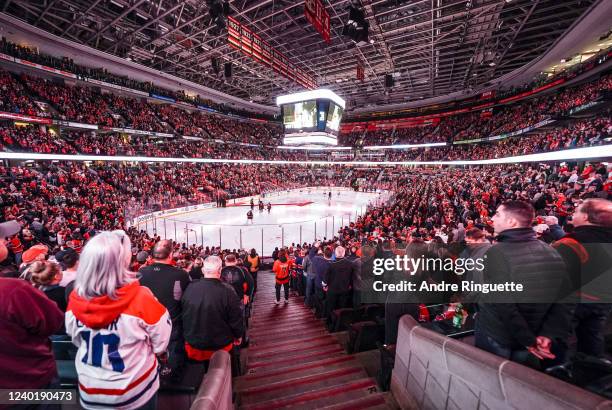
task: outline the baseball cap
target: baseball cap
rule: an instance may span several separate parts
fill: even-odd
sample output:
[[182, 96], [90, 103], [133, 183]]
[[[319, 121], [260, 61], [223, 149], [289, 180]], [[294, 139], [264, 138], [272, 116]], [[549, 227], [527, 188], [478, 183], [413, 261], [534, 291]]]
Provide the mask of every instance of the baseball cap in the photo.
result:
[[10, 236], [14, 235], [20, 231], [21, 229], [21, 225], [16, 221], [9, 221], [1, 223], [0, 224], [0, 239], [3, 239]]
[[22, 261], [25, 263], [30, 263], [36, 259], [39, 256], [43, 254], [47, 254], [48, 252], [48, 247], [44, 245], [40, 244], [38, 244], [33, 246], [24, 252], [22, 256]]

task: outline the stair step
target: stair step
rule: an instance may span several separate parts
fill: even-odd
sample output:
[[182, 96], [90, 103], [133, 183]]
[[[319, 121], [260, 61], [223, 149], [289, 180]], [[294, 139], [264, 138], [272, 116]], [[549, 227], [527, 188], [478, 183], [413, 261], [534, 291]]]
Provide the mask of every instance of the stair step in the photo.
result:
[[[247, 367], [248, 371], [254, 370], [259, 371], [265, 371], [277, 369], [281, 367], [287, 367], [288, 365], [295, 364], [305, 365], [313, 362], [317, 362], [321, 360], [321, 357], [310, 355], [308, 355], [301, 358], [299, 362], [295, 360], [291, 362], [283, 359], [277, 360], [267, 360], [262, 362], [254, 363], [247, 363]], [[330, 353], [325, 356], [329, 359], [334, 358], [344, 357], [348, 356], [341, 350], [335, 353]]]
[[290, 323], [294, 322], [299, 323], [300, 321], [307, 322], [320, 322], [322, 319], [316, 319], [312, 313], [308, 311], [303, 314], [297, 314], [286, 317], [282, 316], [279, 317], [279, 315], [273, 312], [267, 315], [262, 313], [261, 315], [253, 314], [250, 320], [250, 324], [254, 326], [257, 325], [266, 325], [275, 324], [282, 320], [283, 323]]
[[330, 354], [340, 353], [344, 353], [344, 349], [338, 344], [325, 346], [305, 352], [295, 352], [291, 354], [286, 354], [271, 356], [279, 358], [278, 360], [271, 360], [266, 357], [259, 357], [252, 359], [249, 357], [247, 361], [248, 368], [252, 368], [265, 366], [271, 363], [281, 363], [288, 360], [296, 362], [302, 362], [306, 359], [316, 357], [320, 358]]
[[241, 402], [245, 404], [256, 403], [273, 399], [281, 399], [284, 397], [307, 393], [316, 390], [341, 385], [349, 382], [353, 380], [367, 377], [367, 375], [362, 367], [348, 367], [346, 368], [338, 369], [323, 373], [306, 376], [288, 380], [278, 380], [274, 382], [245, 389], [240, 392]]
[[331, 405], [321, 408], [321, 410], [382, 410], [395, 409], [394, 405], [388, 402], [388, 393], [376, 393], [369, 396]]
[[261, 372], [257, 372], [258, 369], [252, 369], [253, 373], [248, 374], [234, 379], [234, 389], [238, 392], [247, 388], [269, 383], [282, 379], [287, 380], [308, 376], [329, 371], [361, 366], [360, 363], [352, 357], [344, 356], [346, 357], [333, 358], [307, 364], [301, 364], [292, 368], [272, 369]]
[[332, 337], [334, 336], [326, 335], [321, 336], [316, 336], [302, 339], [297, 341], [293, 340], [277, 343], [273, 342], [265, 343], [259, 343], [255, 340], [251, 340], [251, 342], [249, 345], [249, 351], [257, 351], [262, 350], [282, 348], [288, 346], [296, 346], [307, 345], [319, 342], [325, 340], [337, 340]]
[[322, 336], [329, 335], [324, 328], [319, 330], [314, 330], [306, 332], [295, 334], [297, 333], [285, 334], [275, 334], [263, 335], [252, 338], [258, 344], [273, 342], [283, 340], [283, 341], [296, 339], [307, 338], [318, 336]]
[[248, 351], [249, 355], [255, 353], [274, 351], [278, 352], [285, 351], [290, 351], [298, 349], [308, 348], [312, 346], [319, 346], [328, 343], [333, 342], [337, 343], [337, 340], [330, 336], [325, 337], [316, 337], [297, 341], [293, 341], [278, 343], [270, 343], [261, 345], [255, 342], [250, 343]]
[[300, 357], [304, 355], [313, 355], [324, 354], [321, 352], [335, 351], [342, 348], [337, 342], [332, 341], [324, 344], [307, 348], [301, 348], [288, 350], [270, 351], [264, 352], [248, 353], [248, 361], [258, 361], [265, 360], [269, 358], [282, 357], [293, 360], [297, 357]]
[[291, 406], [292, 409], [309, 409], [318, 408], [340, 402], [344, 402], [361, 398], [377, 392], [376, 382], [370, 378], [364, 378], [341, 384], [291, 395], [254, 403], [241, 405], [241, 408], [245, 410], [266, 410], [279, 409]]
[[277, 324], [279, 325], [269, 328], [265, 328], [263, 327], [255, 329], [251, 329], [248, 334], [254, 337], [260, 335], [286, 334], [293, 332], [299, 333], [322, 329], [325, 329], [325, 327], [322, 323], [304, 324], [293, 324], [285, 325], [282, 323]]

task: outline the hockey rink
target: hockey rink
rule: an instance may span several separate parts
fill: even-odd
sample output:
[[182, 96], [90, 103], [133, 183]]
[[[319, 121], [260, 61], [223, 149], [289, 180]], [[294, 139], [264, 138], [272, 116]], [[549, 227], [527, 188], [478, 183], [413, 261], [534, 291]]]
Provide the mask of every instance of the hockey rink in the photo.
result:
[[[316, 239], [330, 238], [334, 236], [340, 227], [347, 225], [365, 212], [368, 206], [379, 204], [387, 200], [388, 192], [357, 192], [343, 188], [306, 188], [269, 194], [262, 198], [266, 205], [269, 201], [272, 206], [270, 212], [265, 208], [262, 212], [258, 208], [259, 196], [254, 196], [253, 222], [247, 221], [247, 213], [250, 209], [250, 198], [231, 200], [226, 208], [211, 208], [180, 213], [167, 216], [158, 216], [138, 226], [151, 234], [158, 234], [166, 238], [190, 244], [197, 243], [206, 246], [220, 246], [224, 249], [248, 249], [255, 248], [260, 255], [270, 256], [275, 247], [288, 246], [294, 243], [312, 242]], [[330, 201], [327, 197], [330, 191], [333, 193]]]

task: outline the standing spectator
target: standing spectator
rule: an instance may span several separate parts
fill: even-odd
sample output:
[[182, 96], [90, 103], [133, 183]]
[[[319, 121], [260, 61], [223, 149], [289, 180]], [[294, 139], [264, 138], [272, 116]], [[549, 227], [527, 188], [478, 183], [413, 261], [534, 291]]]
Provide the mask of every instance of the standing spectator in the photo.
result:
[[128, 269], [131, 256], [131, 246], [129, 238], [122, 232], [102, 232], [91, 239], [83, 249], [73, 292], [71, 293], [66, 317], [66, 331], [79, 350], [75, 362], [79, 380], [80, 404], [85, 408], [113, 407], [127, 409], [155, 409], [157, 405], [157, 391], [159, 387], [157, 355], [164, 358], [171, 332], [171, 324], [168, 312], [149, 289], [134, 281]]
[[610, 249], [612, 242], [612, 202], [604, 199], [586, 199], [576, 210], [572, 218], [572, 223], [575, 228], [572, 233], [568, 234], [553, 245], [561, 255], [566, 263], [572, 283], [572, 287], [578, 292], [579, 302], [574, 313], [575, 330], [577, 341], [577, 351], [593, 356], [602, 357], [604, 353], [604, 340], [603, 331], [608, 317], [612, 311], [612, 293], [610, 289], [610, 268], [612, 264]]
[[221, 280], [233, 287], [237, 295], [242, 302], [242, 306], [248, 305], [253, 289], [253, 279], [249, 272], [246, 269], [242, 269], [238, 264], [238, 260], [235, 254], [231, 253], [225, 256], [225, 262], [226, 266], [221, 269]]
[[331, 325], [332, 314], [335, 309], [348, 307], [350, 302], [351, 291], [354, 278], [356, 274], [356, 267], [354, 263], [345, 257], [346, 249], [341, 246], [336, 246], [335, 251], [336, 261], [332, 262], [328, 271], [324, 278], [324, 286], [327, 292], [326, 301], [326, 314], [328, 325]]
[[172, 322], [172, 333], [168, 349], [169, 353], [168, 363], [173, 374], [173, 378], [179, 378], [185, 358], [182, 325], [182, 319], [181, 298], [189, 283], [189, 277], [187, 272], [172, 265], [173, 243], [169, 240], [162, 240], [155, 244], [152, 254], [153, 261], [151, 265], [143, 267], [139, 270], [141, 285], [148, 287], [159, 301], [168, 309]]
[[275, 303], [278, 304], [280, 303], [280, 290], [282, 286], [284, 290], [284, 300], [287, 304], [289, 300], [289, 290], [290, 270], [291, 266], [285, 250], [284, 249], [279, 251], [278, 258], [274, 263], [272, 270], [275, 274], [275, 283], [276, 299]]
[[247, 258], [247, 262], [250, 274], [253, 278], [254, 285], [253, 286], [253, 294], [255, 294], [257, 287], [257, 277], [260, 267], [261, 261], [259, 256], [254, 248], [252, 248]]
[[[465, 233], [464, 238], [467, 245], [463, 252], [460, 254], [460, 258], [468, 260], [478, 261], [479, 260], [484, 261], [484, 256], [491, 246], [491, 243], [486, 239], [485, 232], [478, 228], [470, 228]], [[475, 263], [471, 268], [466, 268], [462, 280], [478, 284], [482, 284], [484, 280], [483, 277], [483, 271]], [[461, 294], [460, 298], [462, 303], [467, 303], [476, 302], [478, 296], [478, 292], [467, 292]]]
[[312, 308], [313, 306], [313, 298], [315, 290], [315, 285], [316, 275], [312, 261], [317, 255], [318, 248], [314, 245], [307, 249], [306, 255], [302, 260], [304, 275], [306, 284], [305, 285], [305, 297], [304, 302], [307, 307]]
[[47, 297], [56, 303], [62, 312], [66, 312], [67, 303], [65, 295], [65, 287], [61, 286], [60, 283], [62, 279], [62, 272], [59, 265], [50, 261], [37, 261], [32, 264], [30, 268], [31, 282], [39, 289], [44, 292]]
[[[42, 292], [21, 279], [9, 278], [0, 278], [0, 342], [0, 387], [8, 389], [38, 389], [59, 387], [56, 366], [51, 347], [50, 336], [57, 333], [63, 326], [64, 315], [57, 305]], [[1, 250], [4, 246], [4, 235], [9, 227], [3, 223], [0, 227], [0, 261], [6, 257], [7, 252]], [[58, 409], [62, 406], [47, 406], [47, 409]]]
[[67, 248], [67, 249], [56, 254], [56, 259], [63, 267], [62, 275], [62, 279], [59, 285], [65, 287], [70, 283], [76, 279], [76, 274], [78, 267], [79, 254], [71, 248]]
[[199, 256], [195, 258], [194, 262], [189, 271], [189, 276], [192, 281], [194, 281], [203, 278], [202, 267], [204, 262], [203, 257]]
[[203, 269], [204, 278], [193, 282], [187, 289], [182, 299], [185, 347], [189, 359], [199, 361], [208, 361], [215, 351], [220, 350], [231, 351], [234, 345], [240, 345], [244, 327], [242, 312], [240, 307], [241, 301], [232, 287], [220, 280], [222, 264], [221, 259], [217, 256], [210, 256], [204, 260]]
[[353, 280], [353, 308], [357, 309], [361, 306], [363, 298], [362, 297], [363, 292], [369, 292], [372, 288], [375, 277], [373, 273], [374, 269], [374, 265], [375, 249], [369, 245], [361, 246], [361, 257], [355, 261], [356, 266], [355, 269], [355, 276]]
[[[531, 227], [535, 217], [535, 211], [529, 202], [513, 200], [500, 205], [492, 219], [498, 243], [491, 247], [486, 254], [484, 277], [485, 283], [494, 283], [515, 282], [524, 286], [524, 291], [520, 295], [511, 295], [503, 298], [501, 304], [499, 295], [481, 294], [475, 332], [476, 346], [502, 357], [523, 363], [529, 360], [528, 351], [540, 359], [552, 359], [551, 347], [554, 339], [566, 337], [572, 312], [566, 304], [555, 303], [563, 292], [566, 285], [567, 272], [563, 260], [555, 250], [545, 243], [537, 240], [535, 232]], [[518, 297], [528, 303], [511, 303]]]
[[315, 289], [315, 308], [317, 316], [321, 318], [324, 317], [326, 311], [325, 306], [325, 301], [326, 295], [323, 286], [323, 281], [329, 270], [332, 258], [333, 252], [330, 247], [326, 247], [323, 251], [323, 255], [318, 255], [313, 258], [311, 262], [315, 272], [315, 283], [314, 281]]

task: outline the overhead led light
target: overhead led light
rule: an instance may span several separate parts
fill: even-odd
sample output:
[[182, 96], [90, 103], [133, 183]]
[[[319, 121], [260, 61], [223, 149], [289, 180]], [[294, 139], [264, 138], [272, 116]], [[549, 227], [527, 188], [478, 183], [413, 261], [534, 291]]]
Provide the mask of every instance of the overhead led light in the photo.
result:
[[316, 165], [335, 166], [339, 165], [352, 166], [383, 166], [396, 165], [400, 166], [425, 165], [441, 165], [445, 166], [464, 165], [487, 165], [568, 160], [573, 161], [584, 159], [612, 158], [612, 144], [608, 145], [587, 147], [542, 153], [500, 158], [480, 160], [434, 161], [303, 161], [277, 160], [225, 159], [201, 158], [174, 158], [131, 156], [108, 156], [53, 154], [10, 152], [0, 152], [0, 159], [32, 161], [39, 160], [81, 161], [124, 162], [202, 163], [254, 164], [303, 165]]
[[369, 150], [374, 150], [397, 149], [402, 149], [419, 148], [423, 148], [441, 146], [446, 146], [447, 143], [442, 142], [440, 143], [435, 143], [413, 144], [398, 144], [382, 146], [365, 146], [364, 149]]
[[284, 104], [299, 102], [317, 99], [328, 99], [332, 101], [344, 109], [345, 107], [345, 100], [332, 91], [328, 89], [319, 89], [315, 90], [311, 90], [298, 93], [291, 94], [279, 96], [276, 98], [276, 102], [277, 106]]

